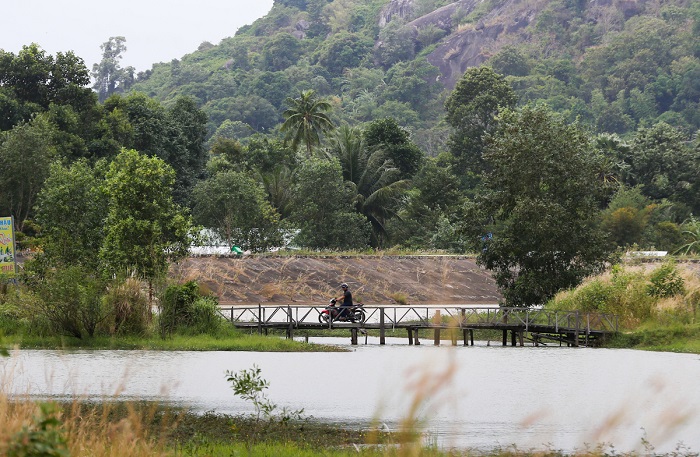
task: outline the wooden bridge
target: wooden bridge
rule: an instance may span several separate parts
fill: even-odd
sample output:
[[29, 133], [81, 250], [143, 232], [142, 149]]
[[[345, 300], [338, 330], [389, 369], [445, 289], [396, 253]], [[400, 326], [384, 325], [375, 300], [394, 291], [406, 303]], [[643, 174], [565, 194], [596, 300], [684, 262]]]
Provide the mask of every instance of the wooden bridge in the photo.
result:
[[502, 345], [507, 346], [509, 331], [512, 345], [524, 346], [525, 338], [537, 346], [545, 340], [576, 347], [594, 345], [606, 336], [619, 331], [617, 315], [597, 313], [585, 313], [577, 311], [555, 311], [526, 308], [508, 308], [495, 305], [363, 305], [367, 318], [364, 323], [337, 322], [319, 323], [319, 316], [326, 306], [318, 305], [258, 305], [254, 306], [236, 306], [220, 308], [221, 314], [235, 326], [262, 334], [271, 329], [285, 330], [287, 338], [293, 338], [295, 332], [306, 330], [349, 329], [352, 344], [357, 345], [358, 332], [366, 334], [366, 329], [375, 329], [379, 331], [380, 344], [386, 344], [386, 330], [407, 329], [408, 344], [419, 344], [418, 330], [433, 329], [434, 345], [440, 345], [442, 331], [449, 335], [454, 346], [460, 337], [465, 345], [474, 345], [474, 330], [496, 330], [502, 332]]

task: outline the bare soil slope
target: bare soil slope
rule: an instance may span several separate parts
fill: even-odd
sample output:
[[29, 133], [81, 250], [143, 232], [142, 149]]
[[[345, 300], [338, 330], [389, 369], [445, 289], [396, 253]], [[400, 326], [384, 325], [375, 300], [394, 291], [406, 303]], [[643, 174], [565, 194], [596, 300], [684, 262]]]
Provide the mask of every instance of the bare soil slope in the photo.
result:
[[493, 280], [487, 272], [478, 266], [473, 258], [454, 256], [363, 256], [341, 257], [283, 257], [257, 256], [235, 257], [202, 256], [189, 258], [173, 268], [172, 275], [184, 280], [195, 279], [208, 287], [218, 295], [222, 305], [246, 304], [325, 304], [331, 297], [340, 295], [339, 285], [343, 282], [348, 283], [356, 300], [369, 304], [390, 304], [404, 296], [409, 304], [496, 304], [501, 298]]

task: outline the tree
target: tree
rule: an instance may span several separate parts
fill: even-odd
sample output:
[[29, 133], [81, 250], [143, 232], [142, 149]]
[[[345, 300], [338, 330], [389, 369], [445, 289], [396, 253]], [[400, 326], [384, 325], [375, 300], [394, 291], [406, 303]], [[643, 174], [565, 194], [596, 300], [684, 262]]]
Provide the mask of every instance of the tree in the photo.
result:
[[110, 165], [106, 175], [104, 188], [108, 201], [108, 210], [105, 223], [105, 237], [100, 254], [107, 265], [109, 271], [115, 274], [124, 274], [133, 273], [138, 277], [148, 280], [149, 284], [166, 273], [170, 261], [176, 261], [187, 255], [189, 249], [191, 225], [190, 218], [173, 200], [172, 194], [174, 186], [175, 171], [161, 159], [143, 155], [134, 150], [123, 150]]
[[682, 133], [665, 123], [661, 122], [649, 128], [643, 128], [639, 130], [631, 144], [629, 155], [626, 159], [630, 166], [630, 185], [642, 185], [644, 194], [654, 199], [668, 198], [685, 204], [695, 212], [700, 211], [700, 198], [697, 191], [700, 180], [700, 151], [694, 150], [686, 145]]
[[301, 53], [301, 47], [300, 40], [288, 33], [283, 32], [275, 35], [263, 45], [262, 52], [262, 62], [265, 70], [274, 71], [281, 71], [295, 64]]
[[311, 158], [304, 163], [298, 171], [297, 183], [294, 189], [294, 209], [292, 219], [300, 230], [294, 241], [302, 246], [317, 249], [332, 249], [341, 250], [365, 248], [369, 243], [371, 229], [366, 219], [355, 211], [353, 203], [353, 194], [347, 187], [342, 185], [342, 172], [340, 164], [337, 160], [326, 160]]
[[257, 95], [249, 95], [245, 96], [227, 97], [211, 101], [205, 104], [202, 109], [209, 117], [210, 127], [214, 128], [222, 123], [226, 120], [234, 121], [239, 121], [249, 125], [255, 132], [261, 132], [270, 129], [276, 125], [279, 119], [279, 114], [276, 108], [267, 100]]
[[178, 204], [187, 204], [192, 187], [203, 175], [207, 156], [203, 146], [206, 133], [206, 114], [196, 107], [195, 101], [188, 97], [181, 97], [175, 100], [174, 105], [167, 109], [158, 102], [141, 93], [132, 93], [125, 97], [114, 95], [107, 100], [104, 105], [107, 112], [117, 116], [123, 112], [128, 123], [128, 128], [124, 129], [127, 134], [122, 137], [122, 145], [126, 148], [134, 149], [146, 155], [159, 157], [175, 170], [177, 177], [174, 190], [174, 196]]
[[420, 248], [431, 246], [438, 249], [448, 248], [452, 250], [459, 250], [458, 235], [451, 240], [447, 240], [443, 233], [436, 245], [438, 231], [441, 226], [453, 225], [456, 221], [456, 216], [463, 203], [464, 198], [459, 188], [459, 181], [452, 171], [450, 166], [441, 164], [436, 159], [427, 159], [424, 164], [412, 180], [412, 186], [407, 193], [406, 203], [400, 212], [400, 217], [397, 222], [390, 225], [390, 230], [393, 236], [403, 244]]
[[609, 252], [598, 222], [598, 210], [602, 183], [596, 176], [598, 156], [592, 153], [588, 138], [578, 126], [568, 124], [544, 106], [528, 107], [518, 111], [504, 110], [499, 117], [499, 126], [488, 138], [484, 159], [490, 170], [484, 178], [485, 193], [477, 198], [471, 213], [479, 218], [472, 235], [492, 233], [492, 238], [486, 237], [478, 261], [492, 272], [508, 306], [530, 306], [542, 304], [560, 289], [575, 286], [586, 276], [603, 268]]
[[490, 67], [482, 66], [467, 70], [445, 103], [447, 122], [455, 129], [450, 139], [449, 148], [456, 162], [455, 172], [459, 174], [466, 173], [477, 177], [486, 171], [486, 165], [482, 157], [484, 146], [484, 135], [492, 131], [497, 125], [497, 115], [502, 109], [515, 107], [516, 95], [503, 76], [496, 74]]
[[373, 149], [366, 146], [365, 137], [359, 130], [343, 126], [332, 139], [327, 154], [331, 158], [339, 161], [342, 171], [342, 175], [352, 195], [352, 203], [356, 211], [363, 215], [371, 224], [373, 231], [373, 246], [382, 246], [388, 237], [386, 226], [387, 221], [397, 215], [400, 204], [400, 200], [409, 183], [406, 179], [401, 179], [401, 172], [385, 154], [384, 150], [377, 148]]
[[0, 118], [0, 130], [8, 130], [21, 121], [28, 121], [37, 113], [47, 110], [51, 104], [72, 106], [76, 112], [83, 112], [94, 108], [94, 94], [88, 86], [90, 81], [89, 74], [81, 58], [70, 52], [63, 53], [58, 52], [55, 57], [47, 54], [35, 43], [25, 47], [16, 55], [0, 50], [0, 110], [3, 114]]
[[320, 47], [318, 53], [318, 62], [334, 76], [340, 76], [348, 68], [353, 68], [358, 67], [361, 62], [368, 54], [372, 48], [373, 42], [363, 35], [343, 31], [324, 41]]
[[41, 227], [41, 237], [42, 255], [46, 257], [51, 265], [81, 265], [92, 271], [99, 270], [99, 252], [103, 242], [103, 226], [104, 216], [107, 212], [107, 200], [101, 186], [102, 182], [99, 171], [93, 169], [86, 161], [82, 160], [67, 167], [57, 163], [52, 164], [49, 174], [37, 198], [36, 219]]
[[402, 179], [409, 179], [418, 171], [421, 166], [423, 158], [423, 154], [417, 146], [411, 142], [409, 132], [399, 126], [395, 119], [391, 118], [385, 118], [372, 121], [368, 124], [363, 133], [366, 144], [368, 148], [376, 150], [382, 150], [384, 157], [391, 160], [396, 168], [400, 170]]
[[0, 209], [6, 211], [15, 218], [16, 229], [22, 232], [25, 221], [32, 216], [37, 196], [45, 180], [49, 174], [50, 165], [57, 158], [54, 146], [51, 141], [54, 129], [43, 116], [39, 116], [30, 123], [20, 124], [11, 130], [0, 135]]
[[99, 46], [103, 51], [101, 63], [93, 65], [92, 76], [95, 81], [93, 87], [98, 94], [99, 100], [101, 103], [114, 93], [123, 93], [134, 83], [134, 68], [130, 66], [125, 68], [121, 68], [119, 62], [122, 58], [122, 53], [127, 50], [125, 43], [126, 39], [122, 36], [110, 37], [108, 41]]
[[333, 129], [334, 127], [333, 123], [325, 112], [329, 111], [331, 107], [330, 103], [323, 99], [319, 99], [313, 90], [301, 91], [300, 97], [293, 99], [289, 97], [286, 101], [289, 107], [283, 114], [285, 120], [281, 127], [281, 131], [286, 133], [286, 139], [291, 141], [292, 149], [296, 150], [302, 142], [306, 145], [307, 153], [310, 157], [314, 146], [320, 145], [320, 135]]
[[197, 222], [213, 230], [230, 245], [236, 245], [254, 252], [263, 252], [272, 247], [281, 246], [281, 235], [279, 229], [279, 216], [267, 200], [263, 187], [246, 173], [237, 171], [225, 171], [199, 183], [194, 189], [193, 202], [193, 214]]

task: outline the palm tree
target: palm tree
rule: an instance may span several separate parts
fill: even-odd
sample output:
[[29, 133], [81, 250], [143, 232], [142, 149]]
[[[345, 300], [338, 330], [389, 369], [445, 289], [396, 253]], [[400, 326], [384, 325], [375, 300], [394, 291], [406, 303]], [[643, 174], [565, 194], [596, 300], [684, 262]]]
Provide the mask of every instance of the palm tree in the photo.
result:
[[682, 233], [687, 242], [674, 253], [679, 254], [687, 255], [691, 253], [700, 253], [700, 219], [696, 219], [692, 214], [689, 219], [684, 223]]
[[296, 150], [302, 141], [306, 146], [308, 155], [311, 155], [313, 147], [320, 144], [320, 134], [334, 129], [334, 125], [325, 112], [330, 110], [331, 106], [329, 102], [323, 99], [318, 98], [314, 90], [306, 90], [301, 92], [300, 97], [296, 98], [287, 98], [286, 102], [289, 107], [283, 114], [285, 120], [280, 130], [287, 133], [287, 140], [291, 139], [291, 147]]
[[387, 235], [385, 225], [388, 219], [396, 217], [400, 204], [400, 199], [410, 182], [400, 179], [401, 173], [399, 169], [394, 166], [393, 162], [385, 157], [384, 152], [380, 149], [371, 150], [367, 148], [361, 131], [344, 125], [338, 131], [331, 141], [330, 148], [325, 152], [329, 158], [335, 157], [340, 161], [343, 172], [343, 178], [354, 194], [355, 209], [369, 220], [372, 226], [374, 241], [377, 246], [381, 246]]

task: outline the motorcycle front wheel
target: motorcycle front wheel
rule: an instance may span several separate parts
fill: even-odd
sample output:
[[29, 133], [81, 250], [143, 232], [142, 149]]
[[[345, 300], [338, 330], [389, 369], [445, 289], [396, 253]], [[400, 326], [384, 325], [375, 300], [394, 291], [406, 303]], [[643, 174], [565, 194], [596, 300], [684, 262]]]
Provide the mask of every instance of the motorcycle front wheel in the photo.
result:
[[366, 319], [365, 311], [361, 310], [355, 310], [353, 316], [353, 320], [358, 323], [364, 323]]
[[320, 313], [319, 316], [319, 323], [323, 324], [327, 324], [329, 320], [329, 314], [327, 313]]

